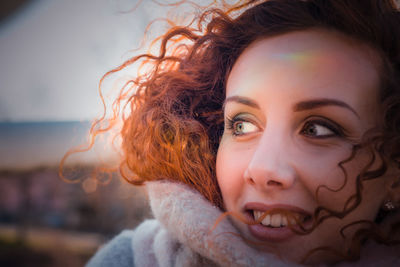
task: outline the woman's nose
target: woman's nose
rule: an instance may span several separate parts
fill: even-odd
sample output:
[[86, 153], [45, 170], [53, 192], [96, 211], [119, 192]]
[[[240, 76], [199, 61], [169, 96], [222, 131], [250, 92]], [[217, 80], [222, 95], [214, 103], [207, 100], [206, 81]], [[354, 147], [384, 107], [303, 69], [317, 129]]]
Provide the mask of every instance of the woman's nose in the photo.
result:
[[296, 180], [296, 172], [290, 156], [290, 146], [289, 142], [280, 136], [273, 136], [263, 136], [258, 143], [246, 170], [245, 169], [244, 177], [247, 182], [255, 186], [261, 190], [287, 189], [292, 187]]

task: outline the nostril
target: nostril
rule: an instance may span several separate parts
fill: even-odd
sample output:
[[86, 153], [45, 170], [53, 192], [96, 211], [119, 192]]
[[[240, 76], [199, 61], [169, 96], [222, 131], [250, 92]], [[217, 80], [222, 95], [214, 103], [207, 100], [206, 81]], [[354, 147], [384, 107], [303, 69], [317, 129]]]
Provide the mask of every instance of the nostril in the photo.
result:
[[269, 180], [267, 183], [267, 185], [272, 186], [279, 186], [283, 184], [281, 183], [273, 180]]
[[249, 184], [250, 184], [254, 185], [255, 183], [254, 179], [250, 177], [247, 179], [247, 180]]
[[247, 183], [253, 185], [255, 184], [255, 181], [249, 171], [249, 169], [245, 169], [247, 170], [244, 173], [244, 178]]

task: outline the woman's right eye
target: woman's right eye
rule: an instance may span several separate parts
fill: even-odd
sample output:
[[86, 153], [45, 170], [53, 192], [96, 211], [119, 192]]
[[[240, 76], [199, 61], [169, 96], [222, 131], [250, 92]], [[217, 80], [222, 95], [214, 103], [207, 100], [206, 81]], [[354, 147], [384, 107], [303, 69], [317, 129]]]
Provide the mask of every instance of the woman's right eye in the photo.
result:
[[239, 118], [237, 118], [232, 119], [228, 119], [228, 123], [227, 128], [231, 131], [234, 136], [239, 136], [251, 133], [258, 131], [258, 127], [253, 123]]

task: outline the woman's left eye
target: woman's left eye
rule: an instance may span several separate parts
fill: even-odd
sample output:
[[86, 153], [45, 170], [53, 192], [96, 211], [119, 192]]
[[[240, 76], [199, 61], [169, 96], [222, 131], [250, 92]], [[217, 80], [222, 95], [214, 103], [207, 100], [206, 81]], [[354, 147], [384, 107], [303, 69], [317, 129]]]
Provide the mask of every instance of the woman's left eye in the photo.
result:
[[340, 136], [342, 135], [339, 129], [336, 127], [325, 122], [319, 121], [311, 121], [306, 123], [301, 131], [301, 133], [309, 137], [318, 138], [325, 138], [329, 137]]

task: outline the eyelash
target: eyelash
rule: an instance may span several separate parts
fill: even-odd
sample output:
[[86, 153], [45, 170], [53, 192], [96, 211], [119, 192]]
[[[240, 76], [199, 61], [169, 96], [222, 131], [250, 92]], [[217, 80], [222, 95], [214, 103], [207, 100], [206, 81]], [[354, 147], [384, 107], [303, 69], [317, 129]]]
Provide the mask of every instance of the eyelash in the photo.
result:
[[226, 120], [226, 129], [230, 131], [233, 136], [240, 136], [245, 134], [237, 134], [235, 131], [235, 123], [240, 122], [246, 122], [253, 123], [252, 121], [244, 119], [245, 118], [240, 118], [239, 116], [235, 116], [234, 118], [227, 117]]
[[[345, 136], [343, 128], [339, 125], [333, 122], [329, 122], [325, 121], [328, 119], [323, 120], [319, 119], [312, 119], [314, 120], [309, 120], [305, 122], [300, 132], [302, 134], [308, 136], [305, 132], [306, 127], [311, 125], [312, 124], [319, 125], [328, 129], [334, 133], [332, 135], [318, 136], [314, 136], [312, 137], [308, 135], [310, 138], [320, 139], [334, 137], [343, 137]], [[237, 136], [246, 135], [244, 134], [237, 134], [235, 131], [235, 123], [240, 122], [246, 122], [253, 123], [252, 121], [241, 118], [238, 116], [232, 117], [234, 118], [228, 117], [226, 119], [226, 129], [230, 131], [233, 136]]]
[[312, 119], [314, 120], [309, 120], [305, 122], [301, 130], [301, 133], [307, 136], [307, 134], [305, 132], [305, 128], [310, 125], [312, 124], [319, 125], [328, 129], [334, 133], [332, 135], [318, 136], [313, 136], [312, 138], [320, 139], [334, 137], [343, 137], [345, 136], [343, 128], [339, 125], [334, 122], [330, 121], [325, 121], [329, 119], [322, 120], [320, 119]]

